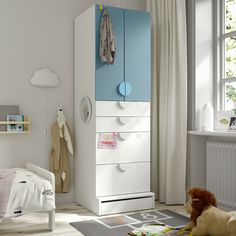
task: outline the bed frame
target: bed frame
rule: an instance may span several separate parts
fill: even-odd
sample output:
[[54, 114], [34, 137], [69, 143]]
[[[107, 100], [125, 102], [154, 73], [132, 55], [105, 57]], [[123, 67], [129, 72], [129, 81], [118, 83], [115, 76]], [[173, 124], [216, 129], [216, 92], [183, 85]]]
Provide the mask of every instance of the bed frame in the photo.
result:
[[[55, 194], [55, 179], [54, 174], [42, 168], [31, 163], [26, 163], [25, 166], [25, 168], [41, 177], [49, 181], [52, 185], [52, 187]], [[47, 211], [47, 212], [49, 215], [49, 227], [50, 231], [54, 231], [55, 227], [55, 210], [51, 211]]]

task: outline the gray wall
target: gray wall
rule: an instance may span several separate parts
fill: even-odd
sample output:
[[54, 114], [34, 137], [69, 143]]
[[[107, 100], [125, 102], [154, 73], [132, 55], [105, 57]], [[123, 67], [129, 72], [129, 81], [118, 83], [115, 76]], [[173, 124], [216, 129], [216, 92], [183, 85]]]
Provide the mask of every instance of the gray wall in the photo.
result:
[[[0, 168], [19, 167], [23, 167], [25, 162], [29, 161], [38, 165], [44, 168], [48, 168], [48, 160], [51, 147], [50, 132], [50, 128], [56, 117], [56, 108], [60, 103], [64, 108], [64, 112], [70, 127], [73, 131], [73, 39], [73, 18], [95, 3], [101, 3], [126, 8], [145, 10], [145, 0], [105, 0], [103, 1], [81, 0], [0, 0], [0, 27], [1, 31], [0, 42], [0, 105], [9, 105], [16, 104], [20, 106], [21, 112], [32, 118], [32, 129], [30, 134], [24, 135], [0, 135]], [[42, 68], [47, 68], [57, 74], [61, 82], [60, 86], [56, 88], [37, 88], [30, 85], [29, 80], [35, 71]], [[57, 194], [57, 204], [73, 202], [74, 198], [73, 185], [70, 194]], [[73, 158], [70, 156], [71, 165], [73, 168]], [[45, 128], [46, 134], [43, 133]]]
[[195, 77], [195, 26], [195, 0], [186, 0], [186, 5], [187, 25], [187, 50], [188, 50], [187, 54], [188, 60], [187, 59], [188, 75], [188, 125], [187, 129], [189, 130], [193, 130], [195, 126], [195, 98], [194, 100], [195, 94], [195, 85], [194, 81]]

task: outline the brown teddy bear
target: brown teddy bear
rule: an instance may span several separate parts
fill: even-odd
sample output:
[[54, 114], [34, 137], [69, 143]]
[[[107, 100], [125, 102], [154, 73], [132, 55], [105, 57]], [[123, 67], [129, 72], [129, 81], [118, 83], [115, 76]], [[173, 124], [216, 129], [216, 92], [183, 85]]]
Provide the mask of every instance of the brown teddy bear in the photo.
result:
[[191, 222], [186, 225], [184, 229], [192, 229], [192, 234], [198, 236], [203, 236], [207, 235], [214, 236], [236, 236], [236, 212], [226, 212], [216, 207], [216, 200], [214, 194], [204, 189], [196, 188], [192, 188], [187, 191], [190, 199], [185, 205], [185, 209], [190, 215]]

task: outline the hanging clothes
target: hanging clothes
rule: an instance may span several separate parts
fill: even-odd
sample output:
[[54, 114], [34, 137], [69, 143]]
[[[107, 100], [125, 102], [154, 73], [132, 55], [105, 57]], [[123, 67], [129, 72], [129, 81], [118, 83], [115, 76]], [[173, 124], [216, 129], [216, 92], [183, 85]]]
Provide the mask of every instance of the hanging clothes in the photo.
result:
[[54, 173], [55, 177], [55, 189], [56, 193], [60, 193], [61, 192], [65, 193], [69, 192], [70, 188], [71, 180], [71, 174], [68, 155], [68, 150], [73, 156], [73, 148], [71, 134], [70, 130], [65, 120], [65, 118], [63, 112], [61, 108], [58, 108], [58, 112], [57, 121], [52, 124], [51, 131], [52, 147], [50, 159], [50, 171]]
[[113, 64], [114, 62], [116, 50], [116, 42], [115, 35], [113, 30], [112, 21], [108, 11], [106, 8], [104, 8], [102, 14], [102, 16], [100, 24], [100, 55], [101, 61], [106, 63], [109, 64]]

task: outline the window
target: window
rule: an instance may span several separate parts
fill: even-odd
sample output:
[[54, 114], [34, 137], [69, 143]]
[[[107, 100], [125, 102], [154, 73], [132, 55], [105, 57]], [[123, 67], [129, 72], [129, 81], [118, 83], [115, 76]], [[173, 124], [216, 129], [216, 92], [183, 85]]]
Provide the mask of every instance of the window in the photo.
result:
[[221, 81], [222, 99], [222, 103], [225, 110], [229, 110], [235, 108], [234, 104], [236, 104], [236, 0], [221, 0], [222, 6], [221, 5], [222, 14], [222, 18], [221, 16], [222, 21], [221, 28], [220, 33], [221, 31], [221, 47], [222, 51], [221, 62]]

